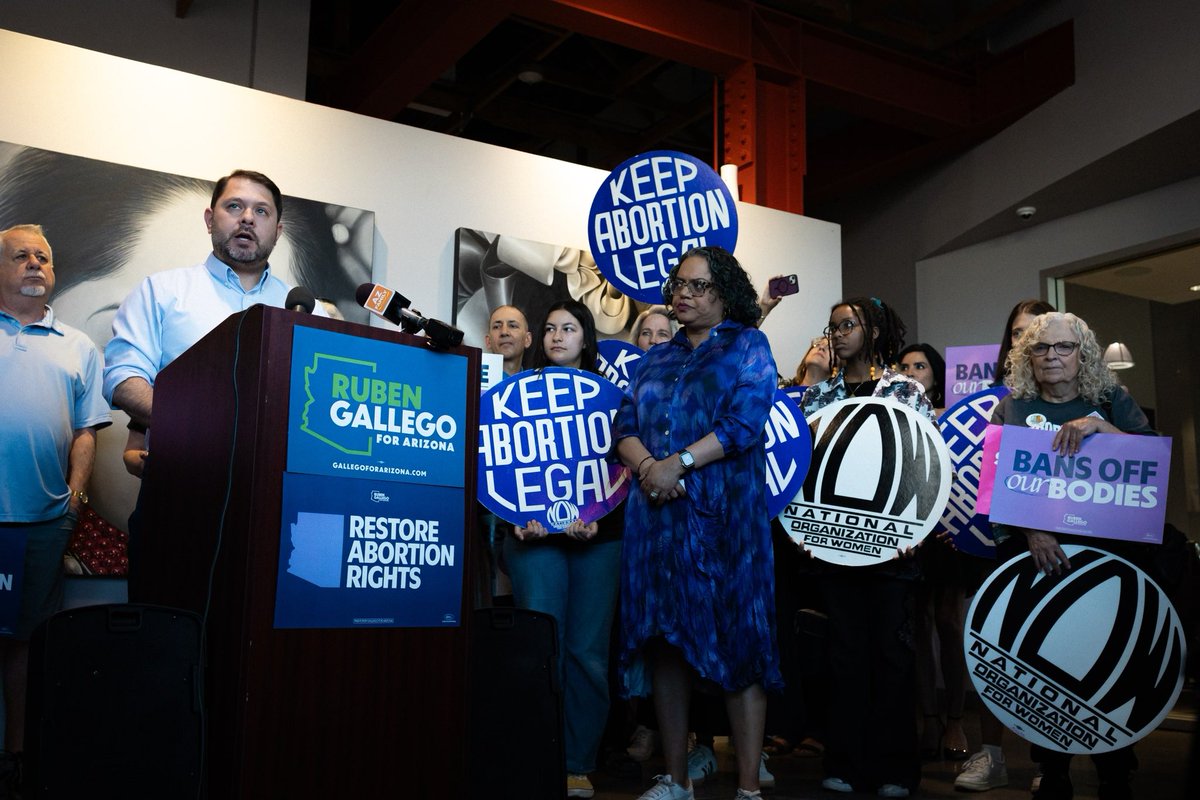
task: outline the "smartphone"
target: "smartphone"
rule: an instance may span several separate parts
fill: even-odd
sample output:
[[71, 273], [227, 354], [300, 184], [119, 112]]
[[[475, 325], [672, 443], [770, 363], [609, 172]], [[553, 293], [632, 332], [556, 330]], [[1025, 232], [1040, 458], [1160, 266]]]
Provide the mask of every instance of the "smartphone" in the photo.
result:
[[798, 279], [796, 274], [792, 274], [771, 279], [769, 285], [769, 290], [771, 297], [778, 298], [798, 293]]

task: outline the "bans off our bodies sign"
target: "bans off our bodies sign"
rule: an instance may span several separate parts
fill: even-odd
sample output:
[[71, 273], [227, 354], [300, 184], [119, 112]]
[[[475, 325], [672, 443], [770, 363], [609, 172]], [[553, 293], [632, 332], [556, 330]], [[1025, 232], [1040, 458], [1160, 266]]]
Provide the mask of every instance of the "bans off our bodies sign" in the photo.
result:
[[1001, 565], [977, 592], [968, 614], [964, 647], [969, 672], [980, 697], [1006, 726], [1029, 741], [1057, 751], [1080, 754], [1104, 753], [1130, 745], [1156, 728], [1173, 706], [1181, 691], [1186, 654], [1181, 620], [1163, 592], [1146, 574], [1128, 561], [1096, 548], [1068, 544], [1063, 547], [1072, 569], [1056, 576], [1042, 575], [1027, 552]]
[[1167, 481], [1169, 476], [1171, 438], [1163, 437], [1096, 433], [1085, 438], [1077, 455], [1067, 458], [1050, 449], [1056, 432], [1008, 425], [1003, 427], [989, 513], [992, 521], [1053, 532], [1160, 544], [1165, 517]]
[[478, 494], [480, 502], [499, 517], [518, 526], [536, 519], [551, 532], [559, 532], [577, 518], [586, 523], [595, 521], [619, 505], [629, 490], [629, 469], [608, 459], [613, 444], [611, 424], [624, 394], [603, 376], [568, 368], [552, 367], [522, 372], [494, 387], [481, 399], [478, 462]]
[[850, 566], [863, 566], [887, 562], [900, 550], [919, 544], [936, 524], [949, 498], [951, 463], [946, 444], [931, 421], [902, 403], [880, 398], [849, 399], [820, 410], [808, 419], [814, 449], [804, 486], [779, 517], [789, 535], [822, 560]]

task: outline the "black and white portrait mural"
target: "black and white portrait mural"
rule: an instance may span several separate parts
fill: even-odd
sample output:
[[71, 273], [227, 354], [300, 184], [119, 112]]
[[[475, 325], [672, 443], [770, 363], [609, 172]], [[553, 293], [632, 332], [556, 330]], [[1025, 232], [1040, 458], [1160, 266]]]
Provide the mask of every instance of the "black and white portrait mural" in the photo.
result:
[[647, 304], [636, 302], [620, 292], [603, 276], [586, 250], [516, 238], [469, 228], [459, 228], [456, 234], [454, 324], [464, 331], [464, 343], [482, 347], [491, 310], [502, 305], [514, 305], [525, 313], [531, 326], [538, 325], [548, 307], [559, 300], [574, 299], [586, 305], [593, 314], [600, 338], [626, 338], [638, 314]]
[[[102, 349], [111, 335], [111, 321], [119, 305], [143, 278], [155, 272], [200, 263], [211, 249], [202, 214], [209, 204], [214, 182], [0, 142], [0, 230], [21, 223], [42, 224], [54, 253], [57, 287], [49, 302], [64, 321], [87, 332]], [[284, 233], [271, 258], [271, 267], [285, 283], [309, 287], [317, 297], [332, 300], [347, 319], [365, 323], [368, 313], [355, 303], [355, 287], [370, 280], [375, 213], [291, 196], [284, 193]], [[272, 176], [286, 190], [286, 176]]]

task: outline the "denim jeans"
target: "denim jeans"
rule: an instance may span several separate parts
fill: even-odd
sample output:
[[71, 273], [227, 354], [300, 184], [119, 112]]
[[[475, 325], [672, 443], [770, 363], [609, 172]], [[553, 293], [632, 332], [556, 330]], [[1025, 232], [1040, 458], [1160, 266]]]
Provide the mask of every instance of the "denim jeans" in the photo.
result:
[[598, 750], [609, 712], [608, 665], [611, 629], [618, 591], [621, 541], [614, 541], [596, 544], [548, 541], [524, 543], [510, 535], [505, 542], [505, 557], [513, 586], [514, 605], [550, 614], [555, 618], [558, 635], [559, 676], [564, 696], [566, 770], [572, 774], [587, 774], [595, 769]]

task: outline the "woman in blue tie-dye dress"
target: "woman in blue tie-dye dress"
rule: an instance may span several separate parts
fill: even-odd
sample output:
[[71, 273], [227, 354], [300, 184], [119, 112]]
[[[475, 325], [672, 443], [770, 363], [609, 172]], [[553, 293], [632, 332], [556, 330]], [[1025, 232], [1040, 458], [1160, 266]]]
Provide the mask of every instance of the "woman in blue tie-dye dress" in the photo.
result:
[[766, 337], [753, 326], [760, 314], [749, 278], [730, 253], [716, 247], [692, 250], [682, 258], [663, 287], [682, 329], [669, 341], [651, 347], [640, 362], [636, 379], [614, 422], [618, 453], [638, 479], [627, 499], [625, 546], [622, 560], [620, 669], [626, 693], [644, 695], [651, 689], [645, 678], [651, 677], [668, 772], [644, 796], [648, 800], [674, 800], [693, 797], [686, 775], [687, 707], [692, 683], [724, 692], [736, 746], [740, 797], [757, 797], [766, 690], [782, 687], [775, 639], [772, 544], [766, 506], [763, 431], [775, 393], [777, 373]]

